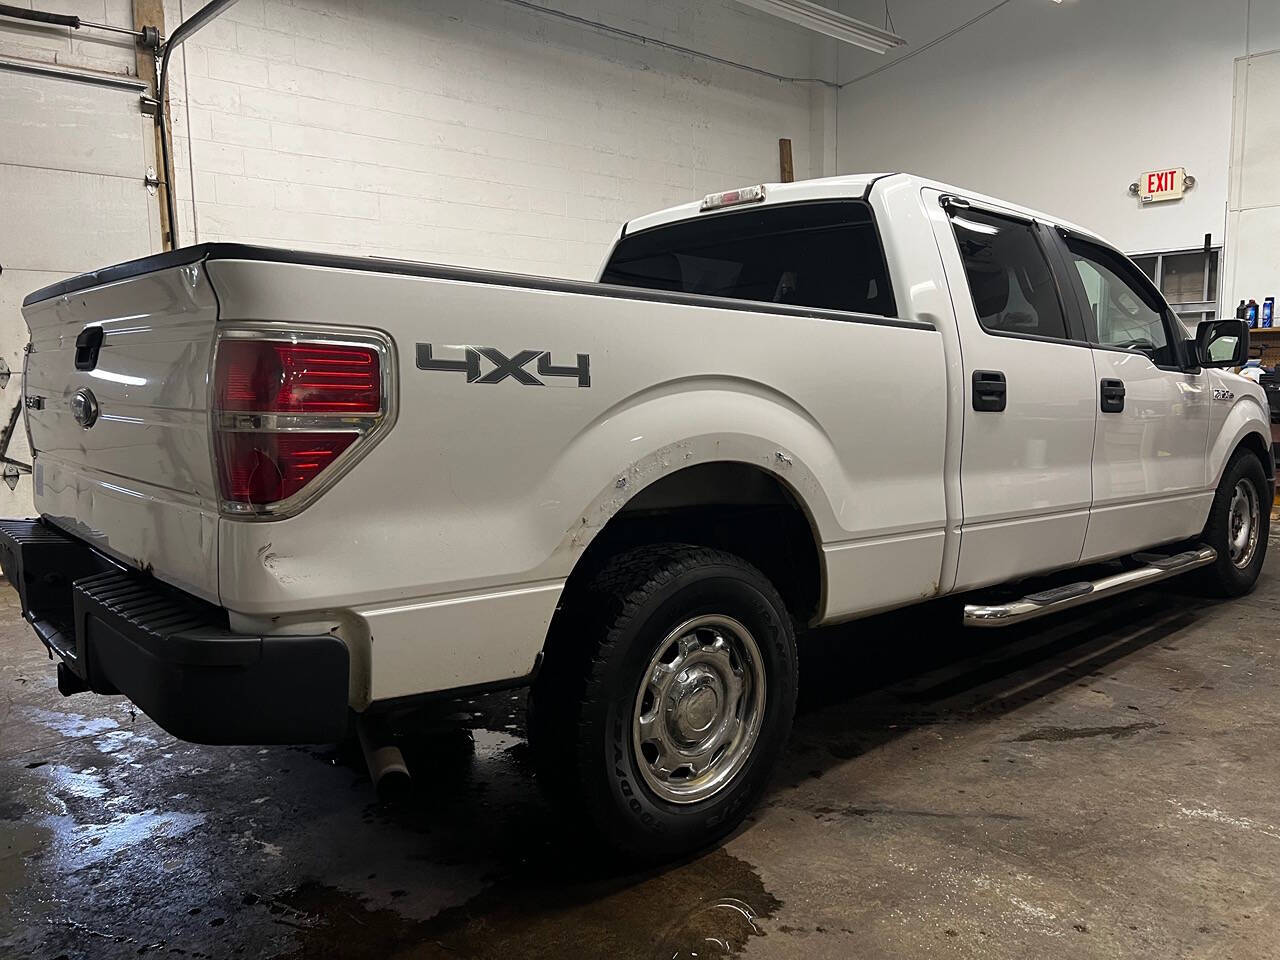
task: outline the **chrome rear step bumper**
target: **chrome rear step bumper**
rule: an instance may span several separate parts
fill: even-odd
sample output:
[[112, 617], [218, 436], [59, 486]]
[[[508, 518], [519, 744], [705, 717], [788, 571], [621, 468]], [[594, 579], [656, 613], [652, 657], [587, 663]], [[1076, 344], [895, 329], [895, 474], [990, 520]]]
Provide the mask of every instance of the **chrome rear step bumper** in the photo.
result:
[[964, 607], [963, 619], [964, 625], [978, 627], [1004, 627], [1099, 600], [1160, 581], [1214, 563], [1218, 556], [1212, 547], [1202, 546], [1176, 555], [1140, 554], [1135, 556], [1144, 566], [1091, 581], [1083, 581], [1031, 594], [1007, 603], [994, 605], [970, 604]]

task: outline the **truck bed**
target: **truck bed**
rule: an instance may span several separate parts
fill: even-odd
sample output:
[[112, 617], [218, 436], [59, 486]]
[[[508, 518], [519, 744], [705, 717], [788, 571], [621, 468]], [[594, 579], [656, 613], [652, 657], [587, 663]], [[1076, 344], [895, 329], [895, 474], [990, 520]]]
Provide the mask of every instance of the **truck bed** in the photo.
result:
[[[808, 511], [827, 570], [819, 620], [905, 602], [936, 592], [946, 513], [942, 486], [947, 383], [940, 336], [931, 324], [904, 319], [408, 262], [213, 243], [133, 261], [52, 285], [27, 297], [24, 312], [34, 332], [28, 386], [48, 397], [44, 410], [28, 410], [37, 457], [36, 502], [42, 516], [113, 557], [228, 610], [232, 628], [257, 634], [338, 630], [352, 648], [353, 703], [525, 676], [531, 671], [565, 580], [585, 548], [635, 491], [669, 473], [705, 462], [749, 463], [783, 480]], [[363, 327], [384, 332], [394, 344], [394, 426], [354, 468], [298, 515], [266, 522], [224, 515], [214, 489], [206, 388], [213, 337], [220, 328], [247, 325], [270, 329]], [[94, 323], [107, 328], [97, 377], [74, 371], [71, 354], [78, 331]], [[71, 423], [67, 402], [84, 385], [100, 395], [103, 422], [88, 432]], [[892, 430], [865, 403], [873, 396], [876, 410], [894, 409]], [[175, 421], [182, 444], [158, 442]], [[128, 450], [148, 450], [169, 460], [134, 457]]]

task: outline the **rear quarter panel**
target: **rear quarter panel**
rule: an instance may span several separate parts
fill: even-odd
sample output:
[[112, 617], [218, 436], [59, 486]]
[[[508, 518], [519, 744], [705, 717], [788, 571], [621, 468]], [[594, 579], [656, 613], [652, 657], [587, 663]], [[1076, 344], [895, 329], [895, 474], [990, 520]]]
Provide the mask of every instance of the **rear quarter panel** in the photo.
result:
[[[396, 343], [400, 402], [396, 427], [332, 489], [296, 517], [264, 524], [221, 520], [221, 587], [223, 604], [241, 614], [279, 618], [327, 607], [354, 610], [371, 634], [370, 697], [380, 698], [519, 676], [531, 670], [561, 587], [586, 545], [631, 496], [665, 474], [702, 462], [727, 459], [753, 463], [777, 475], [804, 503], [827, 557], [827, 616], [863, 609], [873, 595], [883, 606], [936, 592], [945, 514], [942, 486], [947, 384], [939, 335], [927, 330], [651, 302], [448, 280], [245, 260], [209, 262], [223, 320], [362, 325], [386, 331]], [[434, 358], [461, 360], [464, 346], [493, 346], [509, 357], [523, 350], [550, 351], [556, 365], [573, 365], [578, 354], [590, 356], [590, 387], [571, 377], [542, 377], [547, 386], [468, 382], [461, 371], [421, 370], [414, 363], [418, 343], [431, 343]], [[492, 597], [492, 617], [470, 603]]]

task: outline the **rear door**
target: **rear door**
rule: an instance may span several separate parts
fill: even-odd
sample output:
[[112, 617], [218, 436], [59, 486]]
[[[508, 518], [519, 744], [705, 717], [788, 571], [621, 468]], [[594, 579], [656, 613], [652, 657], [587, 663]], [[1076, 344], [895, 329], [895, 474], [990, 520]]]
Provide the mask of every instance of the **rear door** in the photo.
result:
[[1057, 254], [1047, 227], [1014, 211], [983, 205], [958, 197], [938, 197], [948, 211], [948, 220], [935, 222], [936, 236], [946, 271], [960, 336], [965, 392], [961, 477], [963, 519], [956, 589], [966, 589], [1078, 563], [1084, 542], [1092, 497], [1091, 461], [1095, 423], [1095, 380], [1092, 353], [1052, 266]]
[[1093, 350], [1098, 402], [1093, 461], [1093, 506], [1083, 554], [1085, 561], [1114, 556], [1196, 535], [1203, 525], [1213, 494], [1207, 487], [1206, 464], [1211, 398], [1207, 377], [1201, 370], [1188, 371], [1179, 322], [1150, 281], [1122, 253], [1075, 234], [1061, 232], [1063, 256]]

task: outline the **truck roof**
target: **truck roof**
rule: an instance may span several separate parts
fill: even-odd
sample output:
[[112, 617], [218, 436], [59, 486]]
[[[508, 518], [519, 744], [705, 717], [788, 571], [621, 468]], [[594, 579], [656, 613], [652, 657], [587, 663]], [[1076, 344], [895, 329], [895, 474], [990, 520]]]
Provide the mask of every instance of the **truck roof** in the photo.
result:
[[[854, 198], [865, 199], [876, 182], [891, 178], [916, 184], [918, 188], [933, 188], [945, 193], [951, 193], [987, 205], [1061, 226], [1073, 232], [1106, 242], [1094, 232], [1059, 217], [960, 187], [902, 172], [851, 174], [783, 183], [766, 183], [764, 205], [773, 205], [825, 199]], [[624, 235], [704, 215], [699, 199], [634, 218], [625, 224]]]

